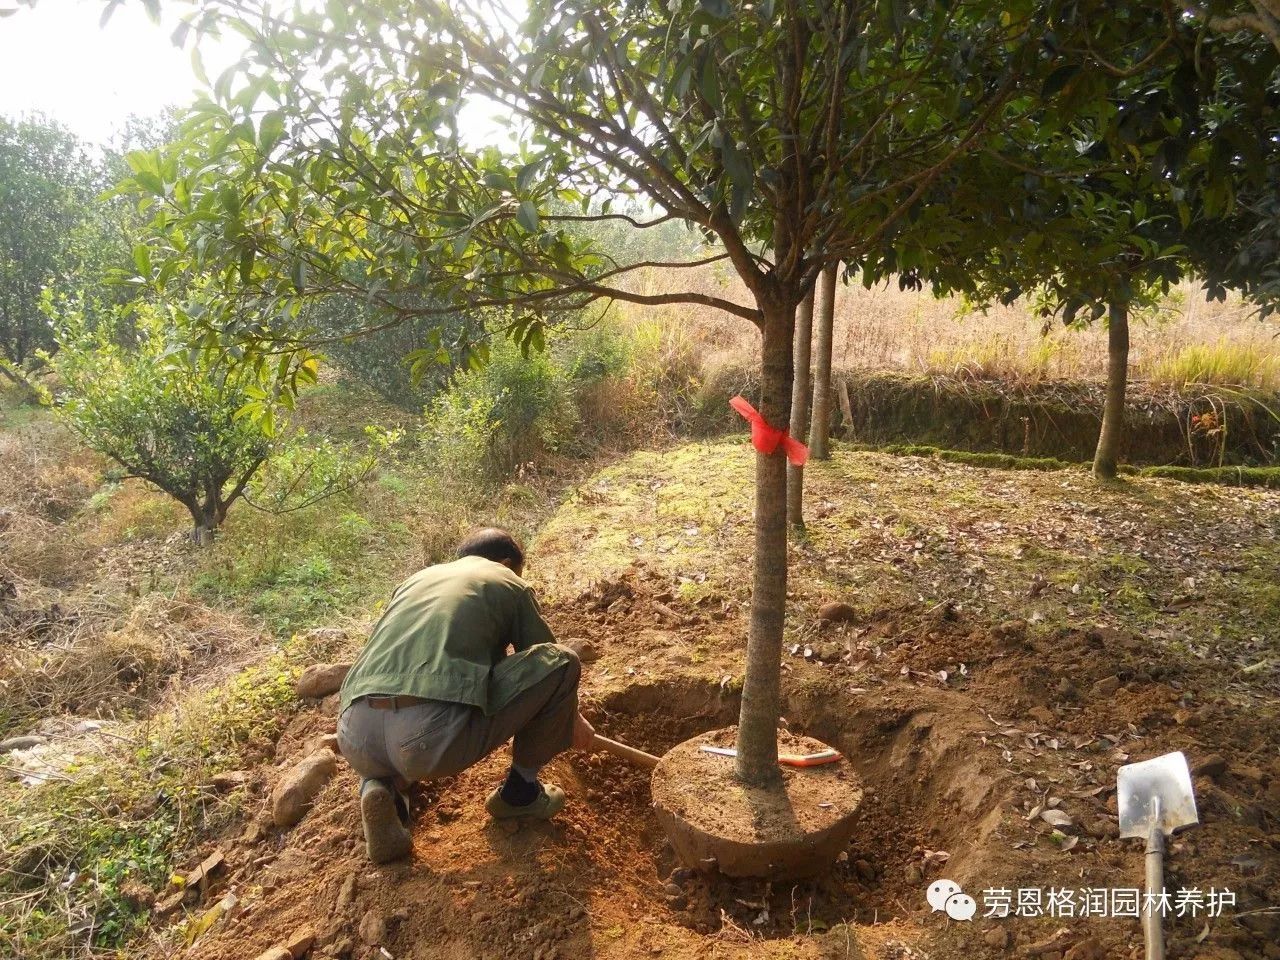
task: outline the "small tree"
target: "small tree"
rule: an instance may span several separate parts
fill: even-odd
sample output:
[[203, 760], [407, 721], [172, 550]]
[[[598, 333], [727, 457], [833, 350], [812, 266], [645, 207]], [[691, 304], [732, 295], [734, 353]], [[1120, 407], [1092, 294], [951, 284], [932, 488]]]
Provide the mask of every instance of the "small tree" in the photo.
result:
[[[272, 452], [273, 441], [260, 418], [239, 415], [250, 403], [266, 404], [266, 414], [274, 418], [276, 407], [260, 389], [251, 365], [234, 366], [214, 352], [179, 348], [170, 337], [177, 331], [172, 318], [161, 307], [139, 306], [127, 320], [135, 331], [136, 347], [121, 347], [113, 323], [89, 324], [81, 308], [65, 305], [56, 311], [56, 337], [60, 349], [51, 361], [63, 384], [56, 401], [56, 414], [92, 448], [116, 461], [133, 477], [150, 482], [187, 507], [194, 523], [193, 539], [207, 544], [233, 504], [244, 495], [253, 477]], [[296, 372], [303, 381], [315, 378], [313, 361]], [[114, 312], [117, 322], [126, 322], [123, 311]]]

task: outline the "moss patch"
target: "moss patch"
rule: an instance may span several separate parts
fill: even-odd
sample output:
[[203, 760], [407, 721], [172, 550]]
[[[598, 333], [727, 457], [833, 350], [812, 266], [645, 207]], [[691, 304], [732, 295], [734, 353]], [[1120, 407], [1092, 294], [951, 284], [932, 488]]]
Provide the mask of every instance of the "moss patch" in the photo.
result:
[[[866, 452], [877, 452], [900, 456], [925, 457], [977, 467], [1007, 470], [1053, 471], [1060, 470], [1090, 470], [1090, 462], [1075, 463], [1055, 458], [1022, 457], [1009, 454], [956, 450], [916, 444], [892, 444], [881, 446], [862, 444], [850, 444], [847, 449]], [[1123, 464], [1118, 471], [1124, 475], [1176, 480], [1180, 482], [1280, 489], [1280, 466], [1258, 467], [1230, 466], [1207, 468], [1172, 466], [1156, 466], [1140, 467]]]

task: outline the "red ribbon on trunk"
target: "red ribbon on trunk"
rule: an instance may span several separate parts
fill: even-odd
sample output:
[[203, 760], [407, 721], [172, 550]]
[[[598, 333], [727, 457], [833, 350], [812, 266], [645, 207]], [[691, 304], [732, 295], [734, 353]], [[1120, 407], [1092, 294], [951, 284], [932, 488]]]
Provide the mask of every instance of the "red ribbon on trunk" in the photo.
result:
[[764, 455], [771, 455], [781, 449], [791, 464], [801, 468], [808, 460], [808, 447], [789, 435], [789, 429], [777, 429], [768, 424], [760, 413], [742, 396], [736, 396], [729, 401], [731, 406], [751, 424], [753, 447]]

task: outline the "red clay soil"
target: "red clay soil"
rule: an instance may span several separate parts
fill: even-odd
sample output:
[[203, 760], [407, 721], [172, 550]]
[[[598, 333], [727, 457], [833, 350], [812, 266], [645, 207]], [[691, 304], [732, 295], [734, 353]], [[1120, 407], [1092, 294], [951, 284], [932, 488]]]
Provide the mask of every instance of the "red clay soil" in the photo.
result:
[[[308, 927], [316, 936], [313, 957], [565, 960], [668, 957], [1023, 958], [1090, 960], [1141, 957], [1141, 933], [1136, 919], [1033, 915], [984, 916], [1006, 891], [1017, 913], [1017, 890], [1039, 890], [1042, 915], [1050, 890], [1140, 886], [1142, 845], [1117, 839], [1114, 785], [1117, 766], [1180, 748], [1192, 762], [1202, 824], [1172, 840], [1165, 869], [1169, 889], [1231, 890], [1236, 901], [1214, 918], [1191, 908], [1166, 922], [1170, 958], [1280, 958], [1280, 763], [1275, 701], [1247, 697], [1209, 663], [1189, 656], [1155, 665], [1142, 638], [1092, 630], [1030, 635], [1024, 624], [975, 625], [945, 609], [884, 611], [840, 627], [813, 628], [818, 641], [787, 660], [785, 714], [789, 727], [836, 746], [849, 757], [866, 791], [853, 838], [832, 871], [814, 880], [784, 884], [701, 876], [678, 865], [651, 811], [648, 776], [602, 754], [563, 756], [546, 773], [569, 791], [570, 804], [553, 823], [497, 824], [487, 819], [482, 800], [506, 769], [505, 750], [460, 776], [415, 789], [414, 855], [407, 863], [375, 868], [363, 856], [354, 774], [343, 768], [297, 828], [270, 830], [265, 798], [271, 784], [335, 718], [304, 709], [277, 745], [278, 766], [259, 773], [259, 810], [243, 836], [220, 841], [230, 864], [191, 911], [206, 908], [230, 888], [240, 897], [236, 909], [188, 949], [163, 938], [156, 952], [208, 960], [250, 959]], [[560, 637], [591, 637], [603, 658], [586, 670], [586, 710], [604, 732], [658, 753], [698, 733], [726, 725], [736, 717], [736, 697], [715, 660], [693, 663], [679, 653], [711, 630], [746, 634], [744, 623], [662, 601], [668, 614], [609, 615], [606, 605], [575, 605], [549, 611]], [[953, 880], [978, 903], [978, 917], [965, 923], [929, 909], [925, 888], [940, 877]]]

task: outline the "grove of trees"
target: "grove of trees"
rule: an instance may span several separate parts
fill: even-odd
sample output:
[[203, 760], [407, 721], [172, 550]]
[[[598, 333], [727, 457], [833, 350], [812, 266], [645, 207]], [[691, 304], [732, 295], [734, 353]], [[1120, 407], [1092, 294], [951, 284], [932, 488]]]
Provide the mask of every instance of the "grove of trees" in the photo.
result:
[[23, 369], [34, 360], [38, 351], [53, 347], [52, 329], [39, 307], [44, 288], [66, 282], [95, 251], [92, 199], [102, 183], [84, 144], [64, 128], [38, 117], [13, 121], [0, 116], [0, 373], [21, 383]]

